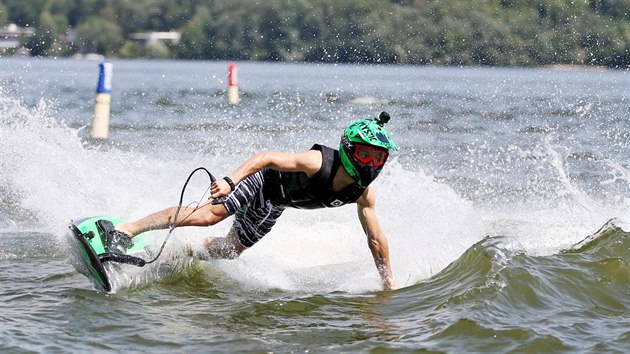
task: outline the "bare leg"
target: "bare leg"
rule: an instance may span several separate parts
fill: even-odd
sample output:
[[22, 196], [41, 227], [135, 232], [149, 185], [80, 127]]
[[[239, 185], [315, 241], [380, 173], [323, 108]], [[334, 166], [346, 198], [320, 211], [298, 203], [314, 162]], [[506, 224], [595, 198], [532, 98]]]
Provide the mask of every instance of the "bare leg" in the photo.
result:
[[217, 259], [236, 259], [243, 251], [247, 249], [246, 247], [242, 246], [233, 228], [232, 228], [226, 237], [215, 237], [204, 240], [204, 248], [208, 251], [208, 255], [212, 258]]
[[[182, 207], [177, 218], [177, 226], [208, 226], [213, 225], [223, 220], [229, 216], [226, 209], [223, 205], [213, 205], [209, 202], [197, 208]], [[172, 207], [154, 213], [134, 222], [125, 223], [121, 223], [116, 226], [116, 230], [123, 232], [132, 237], [143, 232], [151, 230], [168, 228], [172, 225], [175, 218], [177, 207]]]

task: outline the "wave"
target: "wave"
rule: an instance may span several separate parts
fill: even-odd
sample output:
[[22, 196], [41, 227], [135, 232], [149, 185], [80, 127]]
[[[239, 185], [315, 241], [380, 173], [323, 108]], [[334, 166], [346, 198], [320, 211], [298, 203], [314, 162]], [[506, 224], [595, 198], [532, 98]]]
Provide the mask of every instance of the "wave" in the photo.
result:
[[[433, 277], [401, 291], [404, 298], [416, 298], [412, 305], [400, 309], [396, 315], [401, 316], [411, 313], [419, 318], [431, 318], [430, 322], [415, 322], [426, 330], [423, 340], [427, 343], [444, 338], [469, 338], [469, 341], [454, 341], [460, 345], [467, 343], [467, 347], [451, 348], [456, 351], [484, 349], [474, 345], [497, 340], [504, 343], [502, 351], [511, 350], [539, 351], [541, 341], [547, 344], [546, 350], [583, 350], [587, 348], [623, 348], [623, 338], [628, 335], [628, 315], [630, 311], [630, 233], [620, 227], [617, 220], [611, 220], [597, 232], [570, 248], [549, 256], [530, 256], [516, 240], [505, 236], [486, 237], [471, 247], [459, 258]], [[419, 338], [411, 329], [403, 330], [409, 336]], [[598, 328], [594, 339], [591, 328]]]

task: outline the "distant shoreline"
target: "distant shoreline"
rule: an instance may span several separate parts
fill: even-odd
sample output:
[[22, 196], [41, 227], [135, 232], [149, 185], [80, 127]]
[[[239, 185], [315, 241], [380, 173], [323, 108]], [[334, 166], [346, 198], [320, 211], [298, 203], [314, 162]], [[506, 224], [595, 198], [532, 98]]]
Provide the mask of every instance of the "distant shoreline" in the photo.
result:
[[552, 70], [561, 71], [582, 71], [603, 72], [613, 70], [626, 70], [624, 71], [630, 70], [629, 68], [610, 68], [603, 66], [594, 66], [584, 65], [562, 64], [554, 64], [550, 65], [540, 66], [543, 68], [547, 68]]
[[12, 59], [23, 60], [27, 59], [42, 60], [67, 60], [90, 61], [98, 62], [103, 61], [140, 61], [155, 62], [164, 61], [221, 62], [252, 63], [296, 64], [335, 65], [346, 65], [350, 66], [354, 65], [369, 66], [398, 66], [402, 67], [407, 66], [419, 67], [462, 68], [489, 68], [524, 69], [546, 69], [556, 71], [574, 71], [595, 72], [618, 71], [630, 71], [630, 68], [612, 68], [604, 66], [572, 64], [553, 64], [533, 66], [505, 66], [497, 65], [493, 66], [475, 65], [447, 65], [425, 64], [376, 63], [348, 62], [322, 62], [300, 61], [276, 61], [254, 60], [235, 60], [219, 59], [215, 60], [205, 59], [158, 58], [131, 58], [109, 57], [94, 53], [78, 54], [70, 56], [40, 56], [18, 55], [0, 55], [0, 59]]

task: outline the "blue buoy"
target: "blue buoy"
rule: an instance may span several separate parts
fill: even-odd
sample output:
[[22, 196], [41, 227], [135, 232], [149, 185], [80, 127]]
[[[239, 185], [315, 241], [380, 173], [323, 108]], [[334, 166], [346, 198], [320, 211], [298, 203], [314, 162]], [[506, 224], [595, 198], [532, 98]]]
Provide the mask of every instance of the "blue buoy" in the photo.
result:
[[99, 78], [97, 86], [91, 134], [92, 139], [107, 139], [109, 130], [109, 122], [111, 98], [113, 67], [112, 63], [104, 61], [99, 64]]
[[96, 93], [106, 93], [111, 94], [112, 84], [113, 66], [111, 62], [104, 61], [99, 64], [99, 78]]

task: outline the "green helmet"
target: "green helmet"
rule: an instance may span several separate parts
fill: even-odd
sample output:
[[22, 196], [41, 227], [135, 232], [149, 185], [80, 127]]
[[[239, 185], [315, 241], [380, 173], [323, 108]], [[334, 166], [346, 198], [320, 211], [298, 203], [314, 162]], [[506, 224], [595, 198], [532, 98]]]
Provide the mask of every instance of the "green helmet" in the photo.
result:
[[[397, 146], [391, 138], [387, 130], [382, 126], [390, 120], [389, 113], [383, 112], [375, 119], [365, 119], [354, 122], [347, 127], [342, 137], [339, 152], [342, 165], [348, 174], [361, 186], [365, 187], [373, 181], [382, 169], [390, 149], [398, 150]], [[384, 152], [383, 158], [378, 161], [369, 160], [373, 163], [365, 163], [365, 161], [361, 161], [357, 154], [357, 145], [368, 145]]]

